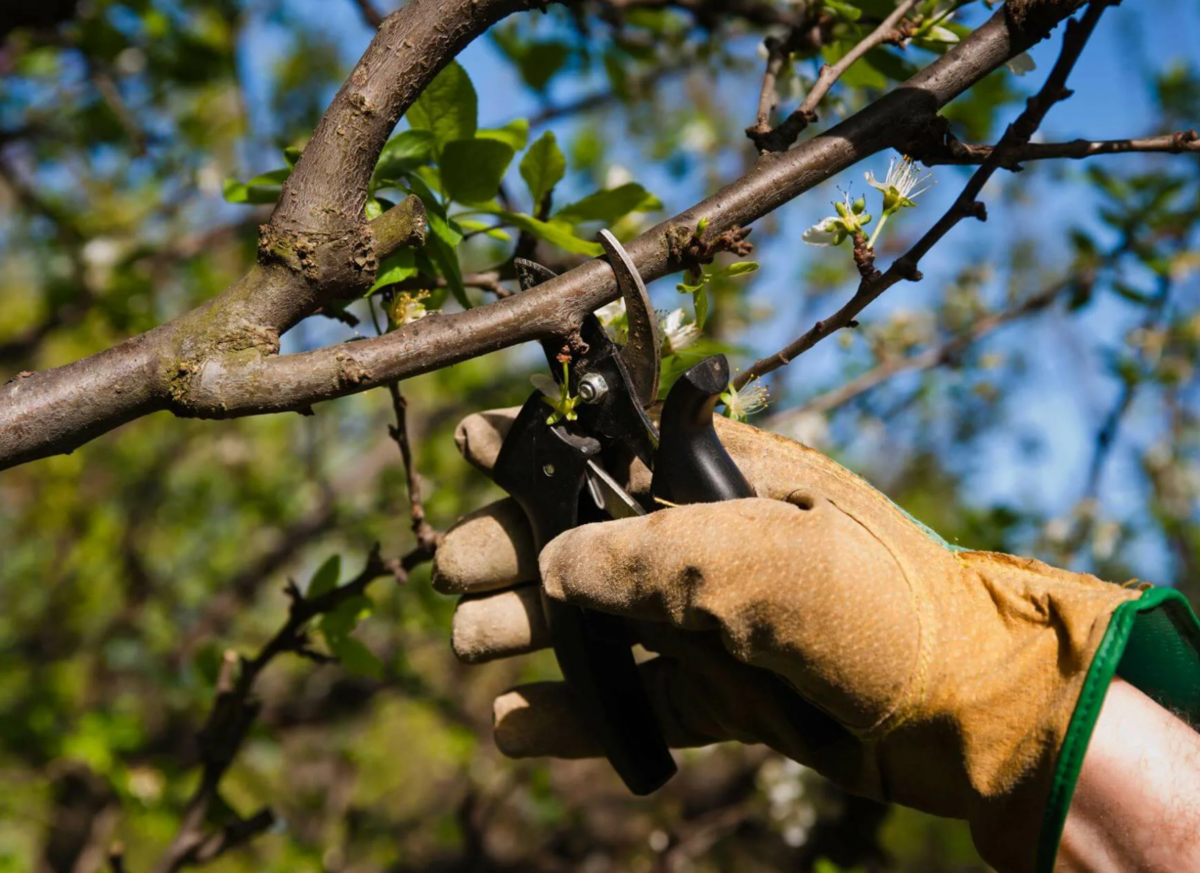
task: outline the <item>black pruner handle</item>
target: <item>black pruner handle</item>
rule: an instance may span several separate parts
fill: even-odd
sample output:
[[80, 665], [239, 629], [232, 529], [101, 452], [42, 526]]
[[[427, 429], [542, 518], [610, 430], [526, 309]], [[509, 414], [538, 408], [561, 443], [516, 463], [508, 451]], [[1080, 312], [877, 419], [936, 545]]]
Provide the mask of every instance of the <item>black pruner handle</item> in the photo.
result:
[[[662, 410], [659, 427], [659, 447], [655, 459], [652, 487], [653, 496], [668, 506], [755, 497], [755, 492], [721, 443], [713, 424], [714, 407], [729, 384], [729, 367], [724, 355], [716, 355], [702, 361], [686, 371], [670, 389]], [[798, 734], [807, 738], [814, 750], [850, 740], [847, 730], [826, 713], [805, 700], [779, 674], [760, 668], [767, 674], [775, 700]]]
[[[586, 726], [630, 791], [637, 795], [648, 795], [669, 780], [677, 768], [660, 730], [635, 661], [623, 619], [542, 597], [552, 636], [555, 653], [567, 685], [573, 692], [582, 724]], [[519, 503], [530, 523], [538, 553], [551, 539], [580, 523], [579, 506], [585, 482], [587, 460], [600, 452], [598, 441], [546, 425], [547, 408], [538, 393], [531, 397], [522, 409], [505, 440], [493, 470], [493, 479]]]
[[725, 355], [716, 355], [705, 359], [685, 372], [670, 389], [661, 413], [659, 428], [659, 446], [655, 459], [652, 492], [654, 497], [673, 505], [713, 502], [754, 496], [754, 491], [722, 445], [713, 425], [713, 413], [720, 394], [728, 388], [729, 368]]

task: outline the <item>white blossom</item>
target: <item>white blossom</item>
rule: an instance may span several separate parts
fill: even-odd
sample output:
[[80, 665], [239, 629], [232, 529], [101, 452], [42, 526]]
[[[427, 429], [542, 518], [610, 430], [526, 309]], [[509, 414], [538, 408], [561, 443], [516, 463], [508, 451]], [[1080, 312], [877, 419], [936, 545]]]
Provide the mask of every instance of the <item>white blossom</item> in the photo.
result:
[[659, 323], [662, 342], [662, 353], [664, 357], [677, 354], [693, 345], [700, 339], [701, 333], [697, 325], [693, 322], [684, 322], [685, 314], [682, 309], [676, 309], [660, 317]]
[[731, 381], [726, 392], [720, 394], [720, 399], [724, 402], [727, 416], [732, 419], [744, 422], [749, 416], [765, 409], [768, 404], [768, 388], [756, 380], [738, 390]]

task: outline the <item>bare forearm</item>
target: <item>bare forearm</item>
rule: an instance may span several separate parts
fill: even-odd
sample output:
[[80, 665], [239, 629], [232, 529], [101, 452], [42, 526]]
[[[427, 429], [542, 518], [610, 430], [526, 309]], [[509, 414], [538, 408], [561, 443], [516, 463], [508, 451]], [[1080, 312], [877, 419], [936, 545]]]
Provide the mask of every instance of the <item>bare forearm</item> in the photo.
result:
[[1062, 873], [1159, 873], [1200, 869], [1200, 734], [1131, 685], [1118, 679], [1110, 687], [1087, 753], [1061, 841], [1056, 869]]

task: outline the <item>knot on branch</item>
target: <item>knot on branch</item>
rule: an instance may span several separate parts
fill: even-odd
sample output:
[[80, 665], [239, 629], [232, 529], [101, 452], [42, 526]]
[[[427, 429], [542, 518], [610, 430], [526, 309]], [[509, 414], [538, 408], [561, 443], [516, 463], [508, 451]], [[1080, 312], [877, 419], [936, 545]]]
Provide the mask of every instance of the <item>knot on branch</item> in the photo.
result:
[[760, 153], [787, 151], [808, 125], [817, 121], [819, 117], [815, 111], [799, 108], [772, 130], [766, 123], [758, 123], [745, 129], [746, 136], [751, 139]]
[[740, 258], [750, 255], [755, 247], [746, 238], [752, 232], [752, 228], [736, 226], [717, 235], [711, 239], [706, 239], [703, 231], [698, 229], [690, 233], [680, 227], [674, 235], [668, 235], [669, 258], [680, 268], [695, 274], [700, 272], [703, 265], [711, 264], [718, 253], [729, 252]]
[[321, 289], [325, 297], [359, 298], [374, 281], [379, 262], [371, 223], [362, 221], [340, 232], [330, 232], [307, 229], [284, 228], [271, 224], [261, 225], [258, 246], [258, 262], [264, 266], [280, 266], [305, 282]]
[[1010, 29], [1030, 44], [1041, 40], [1064, 18], [1078, 10], [1087, 0], [1005, 0], [1005, 10]]

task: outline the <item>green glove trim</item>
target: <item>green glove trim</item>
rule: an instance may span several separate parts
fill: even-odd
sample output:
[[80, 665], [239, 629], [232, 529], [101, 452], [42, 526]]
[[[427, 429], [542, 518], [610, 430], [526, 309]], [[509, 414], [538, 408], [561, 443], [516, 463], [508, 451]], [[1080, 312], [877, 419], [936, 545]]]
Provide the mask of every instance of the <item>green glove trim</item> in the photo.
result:
[[1062, 832], [1085, 754], [1108, 687], [1115, 673], [1200, 731], [1200, 624], [1184, 596], [1170, 588], [1151, 588], [1141, 598], [1121, 604], [1113, 614], [1103, 640], [1088, 671], [1080, 697], [1068, 727], [1066, 738], [1058, 761], [1039, 839], [1036, 869], [1039, 873], [1052, 873]]

